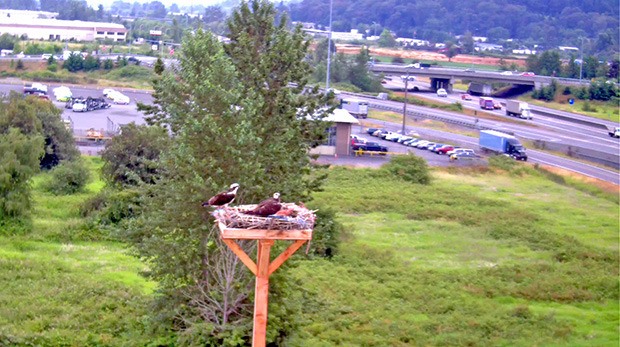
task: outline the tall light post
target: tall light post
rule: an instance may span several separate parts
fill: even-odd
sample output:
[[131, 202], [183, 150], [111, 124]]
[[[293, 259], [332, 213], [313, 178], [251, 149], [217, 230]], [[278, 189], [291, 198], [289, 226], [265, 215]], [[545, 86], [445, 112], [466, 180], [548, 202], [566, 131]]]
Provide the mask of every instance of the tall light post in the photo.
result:
[[331, 51], [332, 29], [332, 18], [333, 0], [330, 0], [329, 22], [328, 46], [327, 55], [327, 66], [326, 87], [326, 93], [329, 92], [330, 73], [331, 57]]
[[403, 114], [402, 129], [401, 133], [404, 137], [406, 134], [406, 116], [407, 112], [408, 96], [408, 83], [410, 76], [410, 71], [408, 67], [406, 71], [407, 73], [405, 83], [404, 103], [403, 110]]
[[583, 63], [584, 65], [583, 56], [583, 37], [581, 37], [581, 46], [580, 51], [581, 55], [580, 68], [580, 74], [579, 81], [581, 86], [582, 79]]

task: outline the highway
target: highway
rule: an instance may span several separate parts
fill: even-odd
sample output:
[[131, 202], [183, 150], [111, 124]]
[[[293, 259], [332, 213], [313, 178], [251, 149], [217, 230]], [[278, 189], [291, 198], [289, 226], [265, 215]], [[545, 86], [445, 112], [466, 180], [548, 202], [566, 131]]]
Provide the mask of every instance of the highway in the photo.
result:
[[[618, 154], [619, 144], [618, 139], [609, 138], [605, 129], [593, 129], [583, 126], [577, 126], [573, 123], [551, 119], [545, 120], [536, 118], [532, 121], [523, 121], [508, 117], [514, 121], [509, 123], [496, 120], [478, 119], [477, 126], [492, 128], [514, 133], [519, 137], [531, 139], [544, 139], [550, 141], [577, 141], [584, 144], [602, 144], [602, 148], [611, 153]], [[144, 103], [152, 103], [152, 98], [148, 91], [117, 88], [132, 99], [130, 105], [112, 105], [110, 109], [92, 111], [84, 113], [76, 113], [64, 108], [64, 103], [54, 102], [59, 108], [63, 109], [62, 118], [72, 120], [75, 136], [81, 136], [89, 128], [108, 131], [128, 123], [144, 124], [144, 115], [136, 110], [136, 101]], [[460, 114], [408, 105], [408, 131], [414, 131], [441, 139], [448, 140], [477, 149], [477, 139], [449, 133], [414, 127], [414, 118], [420, 119], [422, 115], [431, 115], [441, 119], [450, 119], [454, 122], [466, 123], [472, 127], [476, 125], [474, 118]], [[617, 171], [603, 168], [529, 149], [530, 161], [562, 167], [592, 177], [619, 184], [620, 180]], [[87, 86], [76, 86], [66, 85], [72, 89], [74, 96], [84, 96], [101, 97], [103, 87]], [[402, 113], [403, 103], [368, 98], [372, 107], [387, 109]], [[21, 93], [23, 88], [23, 81], [7, 79], [0, 82], [0, 93], [7, 93], [12, 90]], [[387, 128], [397, 131], [401, 129], [401, 124], [386, 124]], [[87, 152], [94, 154], [101, 150], [101, 147], [88, 147]], [[52, 96], [52, 89], [61, 85], [52, 83], [47, 85]], [[398, 144], [390, 144], [390, 148], [394, 147], [397, 152], [406, 148], [397, 149], [393, 146], [403, 147]], [[460, 100], [460, 96], [456, 94], [451, 96]]]

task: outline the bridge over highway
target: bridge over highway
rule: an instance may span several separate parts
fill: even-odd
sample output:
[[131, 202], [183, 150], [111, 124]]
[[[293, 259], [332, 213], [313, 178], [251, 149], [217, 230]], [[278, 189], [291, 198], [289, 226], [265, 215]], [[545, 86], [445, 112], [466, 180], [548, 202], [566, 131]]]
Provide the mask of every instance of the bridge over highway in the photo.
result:
[[489, 83], [498, 82], [517, 85], [532, 86], [537, 89], [549, 85], [555, 80], [562, 84], [589, 84], [589, 81], [584, 81], [544, 76], [525, 76], [517, 73], [493, 71], [475, 71], [471, 69], [459, 69], [439, 67], [432, 67], [428, 68], [424, 67], [417, 68], [410, 65], [380, 64], [374, 64], [368, 68], [374, 73], [382, 73], [386, 75], [408, 75], [429, 77], [431, 81], [431, 89], [435, 90], [442, 88], [452, 92], [452, 86], [455, 80], [465, 80], [483, 83]]

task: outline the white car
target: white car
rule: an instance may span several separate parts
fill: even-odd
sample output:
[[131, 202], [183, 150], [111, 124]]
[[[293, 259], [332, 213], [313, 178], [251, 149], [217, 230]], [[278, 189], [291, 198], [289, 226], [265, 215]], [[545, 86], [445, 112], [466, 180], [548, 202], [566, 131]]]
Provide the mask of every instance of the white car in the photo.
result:
[[441, 88], [437, 90], [437, 96], [442, 97], [447, 97], [448, 95], [447, 91], [443, 88]]
[[384, 138], [385, 140], [390, 141], [395, 141], [398, 137], [402, 136], [400, 134], [393, 132], [388, 132]]
[[455, 149], [446, 153], [449, 157], [450, 156], [457, 153], [468, 153], [475, 154], [474, 150], [473, 149], [459, 148], [455, 148]]
[[42, 60], [48, 60], [51, 56], [52, 58], [52, 54], [42, 54], [41, 56]]
[[73, 96], [71, 91], [68, 87], [64, 86], [59, 86], [61, 87], [54, 88], [53, 91], [55, 97], [57, 101], [65, 102], [70, 100], [72, 96]]
[[130, 102], [130, 98], [127, 96], [119, 92], [115, 92], [107, 95], [111, 99], [114, 104], [123, 104], [128, 105]]
[[507, 76], [511, 76], [513, 75], [511, 71], [506, 71], [502, 72], [499, 74]]
[[104, 97], [110, 97], [110, 94], [115, 93], [117, 92], [113, 89], [107, 88], [105, 90], [104, 88], [102, 93]]

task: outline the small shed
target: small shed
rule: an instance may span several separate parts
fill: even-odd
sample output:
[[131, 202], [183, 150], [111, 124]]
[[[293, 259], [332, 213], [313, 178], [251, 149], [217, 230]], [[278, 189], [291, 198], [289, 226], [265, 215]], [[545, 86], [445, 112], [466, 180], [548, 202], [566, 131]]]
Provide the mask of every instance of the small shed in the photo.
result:
[[324, 155], [350, 155], [351, 153], [350, 138], [352, 126], [354, 125], [360, 124], [359, 121], [346, 110], [342, 109], [334, 109], [333, 113], [332, 113], [323, 120], [334, 123], [329, 129], [328, 140], [326, 144], [313, 148], [309, 153]]

